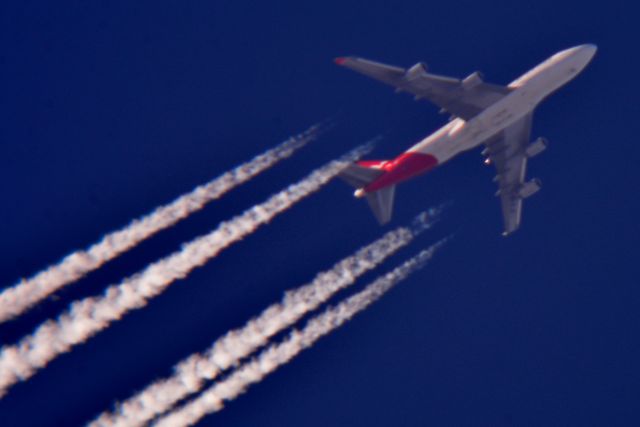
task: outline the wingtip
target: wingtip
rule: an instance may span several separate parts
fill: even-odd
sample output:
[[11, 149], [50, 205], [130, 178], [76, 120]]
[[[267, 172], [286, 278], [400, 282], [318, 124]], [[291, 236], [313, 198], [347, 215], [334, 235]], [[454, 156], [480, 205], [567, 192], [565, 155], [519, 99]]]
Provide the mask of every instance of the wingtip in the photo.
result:
[[334, 63], [336, 63], [338, 65], [342, 65], [346, 62], [347, 58], [345, 57], [337, 57], [335, 58], [334, 59]]

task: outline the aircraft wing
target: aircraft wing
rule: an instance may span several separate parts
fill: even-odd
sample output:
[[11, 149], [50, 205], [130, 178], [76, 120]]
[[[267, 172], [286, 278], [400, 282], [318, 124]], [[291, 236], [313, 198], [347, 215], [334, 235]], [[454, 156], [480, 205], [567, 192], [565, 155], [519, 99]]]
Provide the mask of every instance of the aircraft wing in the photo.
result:
[[[504, 223], [504, 230], [503, 235], [508, 235], [519, 227], [521, 220], [522, 200], [540, 189], [538, 181], [534, 180], [529, 183], [524, 183], [528, 156], [526, 151], [530, 138], [532, 119], [532, 112], [501, 132], [498, 136], [487, 141], [484, 153], [497, 170], [497, 174], [494, 180], [500, 186], [496, 195], [500, 196]], [[527, 189], [532, 191], [522, 191]]]
[[484, 82], [478, 73], [474, 73], [463, 80], [427, 73], [426, 65], [419, 63], [408, 69], [388, 65], [356, 57], [344, 57], [335, 59], [336, 63], [395, 87], [397, 92], [407, 92], [415, 95], [416, 99], [426, 99], [454, 116], [469, 120], [510, 92], [509, 88]]

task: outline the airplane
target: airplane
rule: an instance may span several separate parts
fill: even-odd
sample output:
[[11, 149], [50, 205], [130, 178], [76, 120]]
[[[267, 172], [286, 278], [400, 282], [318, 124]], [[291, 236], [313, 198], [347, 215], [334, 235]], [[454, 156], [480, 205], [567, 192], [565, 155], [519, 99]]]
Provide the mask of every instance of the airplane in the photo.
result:
[[496, 194], [501, 200], [505, 237], [517, 230], [521, 222], [522, 202], [541, 188], [540, 180], [534, 179], [525, 182], [527, 160], [541, 153], [548, 145], [546, 138], [538, 138], [529, 144], [533, 111], [542, 100], [578, 75], [593, 58], [598, 48], [592, 44], [584, 44], [557, 53], [506, 86], [486, 83], [477, 71], [462, 80], [429, 73], [426, 64], [420, 62], [407, 69], [355, 57], [337, 57], [335, 63], [395, 87], [397, 92], [407, 92], [414, 95], [416, 100], [427, 99], [451, 115], [451, 120], [444, 126], [392, 160], [377, 160], [359, 161], [348, 166], [339, 176], [355, 188], [355, 198], [366, 198], [378, 222], [383, 225], [391, 220], [396, 185], [429, 171], [461, 153], [484, 144], [485, 164], [493, 164], [498, 172], [493, 181], [499, 186]]

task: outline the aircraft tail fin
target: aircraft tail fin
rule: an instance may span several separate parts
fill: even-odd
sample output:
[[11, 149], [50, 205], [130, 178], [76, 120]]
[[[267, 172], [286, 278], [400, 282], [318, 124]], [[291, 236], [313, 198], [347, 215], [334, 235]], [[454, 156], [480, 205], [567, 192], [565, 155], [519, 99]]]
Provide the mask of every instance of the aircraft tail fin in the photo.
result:
[[[357, 189], [361, 189], [372, 182], [386, 172], [379, 167], [386, 161], [363, 161], [350, 165], [338, 175], [349, 184]], [[367, 201], [377, 220], [382, 225], [390, 221], [392, 215], [395, 190], [395, 186], [389, 186], [377, 191], [366, 194]]]

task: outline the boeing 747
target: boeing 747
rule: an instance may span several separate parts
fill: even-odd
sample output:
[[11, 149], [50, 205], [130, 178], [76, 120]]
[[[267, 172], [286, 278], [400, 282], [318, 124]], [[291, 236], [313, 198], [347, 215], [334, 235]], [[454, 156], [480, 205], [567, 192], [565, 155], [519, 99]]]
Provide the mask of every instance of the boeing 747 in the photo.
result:
[[408, 69], [387, 65], [356, 57], [342, 57], [334, 59], [336, 63], [395, 87], [397, 92], [407, 92], [414, 95], [416, 99], [427, 99], [453, 116], [450, 122], [394, 159], [381, 161], [361, 161], [350, 165], [340, 176], [356, 188], [355, 197], [366, 197], [378, 221], [383, 224], [391, 220], [395, 188], [397, 184], [429, 171], [465, 151], [484, 144], [485, 163], [494, 165], [498, 173], [494, 179], [498, 186], [497, 194], [501, 199], [504, 228], [503, 235], [508, 235], [519, 228], [521, 221], [522, 202], [539, 190], [541, 185], [539, 179], [525, 180], [527, 160], [542, 152], [547, 147], [547, 139], [539, 138], [530, 143], [533, 111], [542, 100], [574, 78], [582, 71], [596, 53], [597, 47], [591, 43], [560, 51], [506, 86], [486, 83], [478, 71], [461, 80], [429, 73], [425, 64], [418, 63]]

